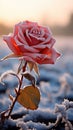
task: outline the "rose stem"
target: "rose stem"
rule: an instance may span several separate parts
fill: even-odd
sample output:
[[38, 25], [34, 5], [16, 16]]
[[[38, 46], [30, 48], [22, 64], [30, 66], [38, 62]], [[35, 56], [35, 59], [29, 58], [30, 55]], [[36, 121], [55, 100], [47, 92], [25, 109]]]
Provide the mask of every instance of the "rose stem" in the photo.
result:
[[[13, 102], [12, 103], [10, 110], [7, 116], [7, 120], [8, 119], [11, 113], [16, 102], [20, 92], [20, 87], [21, 89], [23, 78], [23, 74], [21, 77], [20, 83], [17, 94]], [[23, 68], [23, 72], [25, 72], [27, 64], [27, 62], [25, 62], [25, 64]]]

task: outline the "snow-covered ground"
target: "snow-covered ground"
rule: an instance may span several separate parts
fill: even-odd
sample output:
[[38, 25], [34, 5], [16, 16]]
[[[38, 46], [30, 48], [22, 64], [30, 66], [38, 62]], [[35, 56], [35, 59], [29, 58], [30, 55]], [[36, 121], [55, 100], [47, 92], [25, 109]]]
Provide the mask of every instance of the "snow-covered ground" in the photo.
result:
[[[71, 37], [58, 37], [56, 38], [57, 42], [55, 45], [55, 46], [59, 52], [61, 52], [62, 55], [61, 56], [57, 61], [55, 65], [43, 65], [39, 66], [40, 76], [41, 77], [37, 78], [37, 85], [39, 89], [41, 94], [41, 98], [40, 103], [38, 109], [33, 111], [29, 110], [27, 110], [17, 103], [15, 104], [14, 109], [12, 113], [11, 119], [5, 121], [4, 128], [0, 125], [0, 130], [11, 130], [12, 128], [16, 130], [25, 130], [51, 130], [49, 129], [56, 130], [72, 130], [73, 128], [73, 85], [73, 38]], [[0, 112], [1, 112], [7, 109], [10, 103], [11, 103], [8, 97], [8, 96], [11, 92], [12, 95], [14, 95], [14, 88], [17, 87], [18, 82], [17, 81], [13, 76], [9, 76], [9, 77], [5, 79], [5, 81], [6, 85], [4, 87], [1, 83], [0, 86]], [[19, 61], [16, 59], [9, 59], [0, 63], [0, 74], [8, 70], [12, 70], [16, 71], [18, 66]], [[3, 42], [1, 38], [0, 43], [0, 58], [1, 58], [7, 54], [11, 52]], [[54, 124], [56, 120], [60, 123], [59, 124], [58, 123], [56, 127], [55, 124]], [[62, 119], [62, 123], [61, 121]]]

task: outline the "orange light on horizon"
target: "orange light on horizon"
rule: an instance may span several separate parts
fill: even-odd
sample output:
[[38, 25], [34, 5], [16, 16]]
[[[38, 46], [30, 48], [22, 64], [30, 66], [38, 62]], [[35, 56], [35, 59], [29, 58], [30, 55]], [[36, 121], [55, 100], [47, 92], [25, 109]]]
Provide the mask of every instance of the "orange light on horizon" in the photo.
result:
[[43, 19], [43, 22], [48, 22], [50, 24], [59, 24], [64, 25], [68, 22], [68, 18], [71, 12], [73, 12], [73, 0], [60, 0], [62, 1], [56, 0], [33, 0], [35, 1], [31, 0], [32, 1], [26, 0], [28, 1], [24, 0], [4, 0], [0, 1], [0, 23], [3, 23], [10, 26], [20, 21], [28, 20], [35, 21], [40, 23]]

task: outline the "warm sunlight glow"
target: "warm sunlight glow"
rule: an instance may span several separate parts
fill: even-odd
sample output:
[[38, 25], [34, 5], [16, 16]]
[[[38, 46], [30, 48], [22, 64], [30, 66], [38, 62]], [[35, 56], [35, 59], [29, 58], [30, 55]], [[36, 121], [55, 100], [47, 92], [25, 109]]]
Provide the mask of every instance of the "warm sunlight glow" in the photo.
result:
[[3, 23], [9, 25], [15, 24], [16, 22], [26, 20], [26, 19], [35, 21], [40, 22], [43, 20], [46, 22], [46, 21], [50, 24], [59, 24], [57, 23], [64, 25], [67, 23], [69, 14], [72, 12], [73, 12], [73, 0], [0, 0], [0, 23]]

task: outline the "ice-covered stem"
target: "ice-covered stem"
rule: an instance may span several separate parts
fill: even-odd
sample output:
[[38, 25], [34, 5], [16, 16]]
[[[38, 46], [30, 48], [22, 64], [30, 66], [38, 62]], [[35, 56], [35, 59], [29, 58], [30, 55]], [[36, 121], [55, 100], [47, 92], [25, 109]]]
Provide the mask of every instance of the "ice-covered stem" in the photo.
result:
[[[22, 84], [23, 80], [23, 76], [22, 74], [21, 78], [18, 90], [15, 98], [14, 101], [13, 100], [11, 107], [10, 105], [10, 110], [7, 116], [6, 117], [8, 120], [9, 116], [10, 116], [15, 104], [20, 93], [20, 91]], [[24, 64], [22, 72], [25, 72], [27, 64], [27, 62], [25, 62], [25, 66]]]

